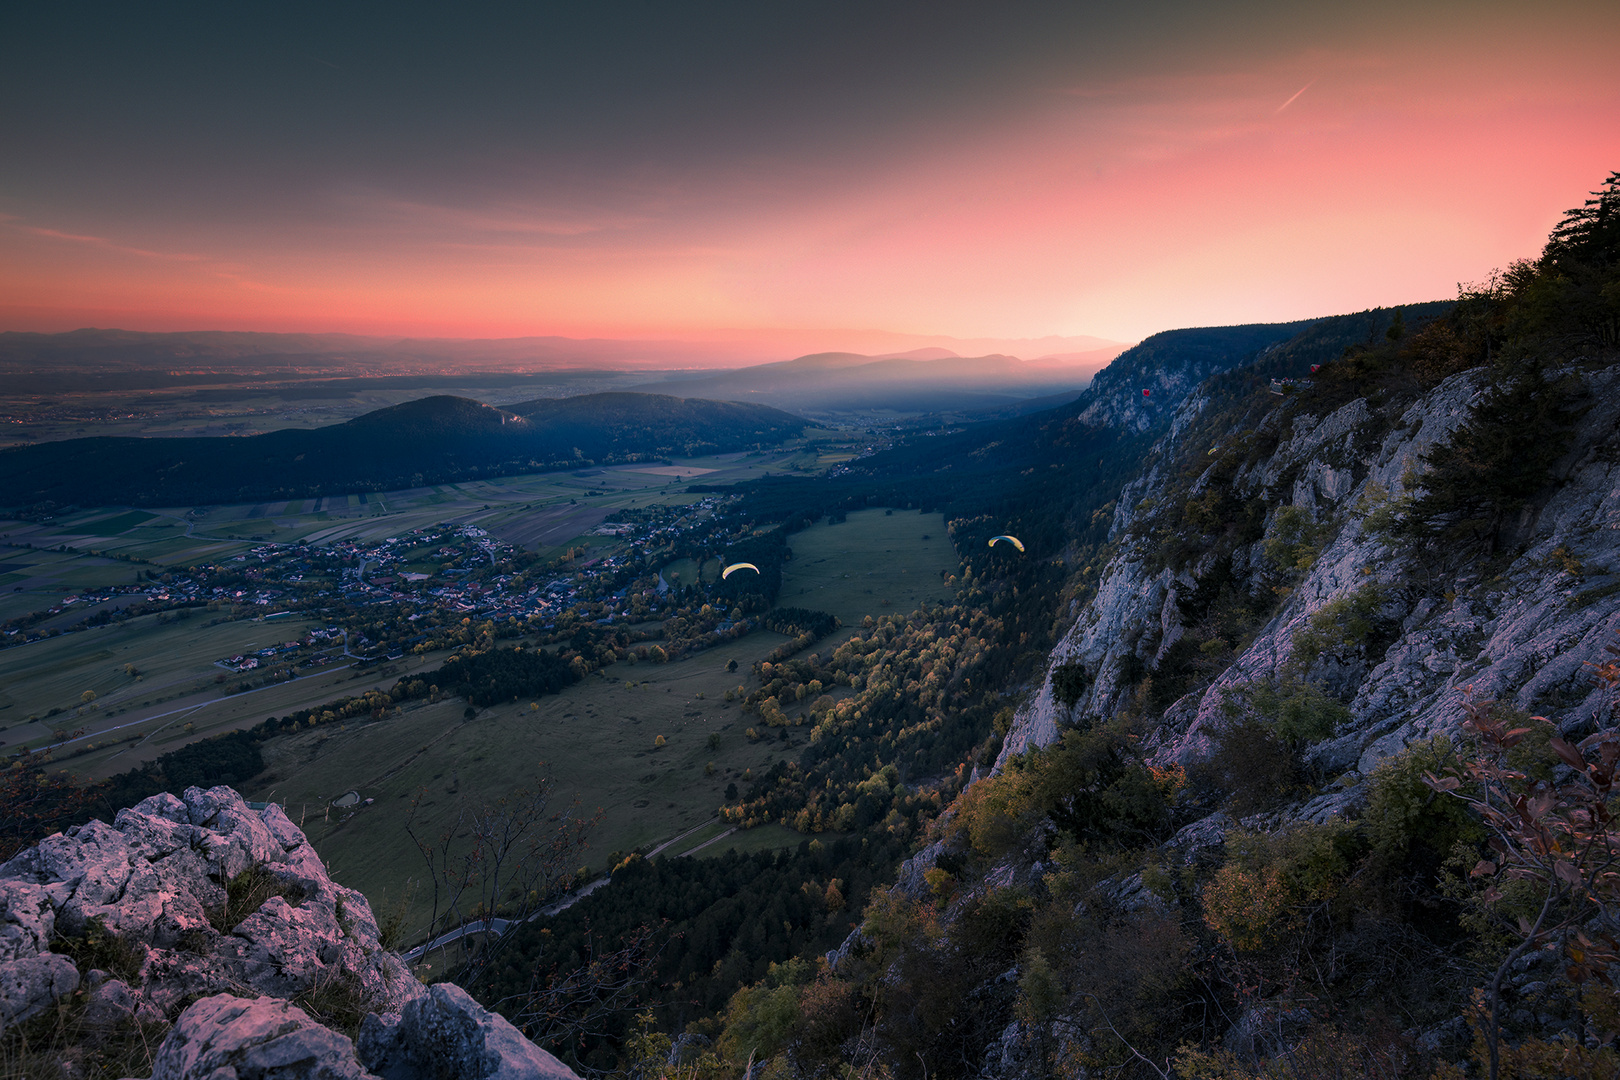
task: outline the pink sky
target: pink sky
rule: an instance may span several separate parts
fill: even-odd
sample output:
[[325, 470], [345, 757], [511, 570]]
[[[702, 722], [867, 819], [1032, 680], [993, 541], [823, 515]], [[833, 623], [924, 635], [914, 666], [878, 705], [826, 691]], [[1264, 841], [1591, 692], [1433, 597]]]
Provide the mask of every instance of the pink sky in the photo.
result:
[[1172, 327], [1293, 319], [1440, 298], [1516, 258], [1535, 255], [1553, 222], [1620, 165], [1620, 18], [1599, 19], [1584, 33], [1533, 13], [1494, 9], [1476, 25], [1414, 20], [1411, 33], [1350, 35], [1330, 41], [1298, 32], [1234, 53], [1183, 48], [1145, 55], [1133, 71], [1036, 82], [1013, 105], [970, 117], [944, 113], [899, 131], [882, 146], [853, 147], [825, 160], [771, 151], [719, 163], [654, 161], [560, 191], [495, 153], [466, 166], [490, 181], [427, 185], [379, 173], [304, 184], [284, 200], [215, 199], [199, 213], [0, 191], [0, 328], [53, 331], [91, 325], [153, 330], [236, 329], [493, 337], [541, 334], [629, 337], [863, 329], [983, 339], [1085, 334], [1126, 342]]

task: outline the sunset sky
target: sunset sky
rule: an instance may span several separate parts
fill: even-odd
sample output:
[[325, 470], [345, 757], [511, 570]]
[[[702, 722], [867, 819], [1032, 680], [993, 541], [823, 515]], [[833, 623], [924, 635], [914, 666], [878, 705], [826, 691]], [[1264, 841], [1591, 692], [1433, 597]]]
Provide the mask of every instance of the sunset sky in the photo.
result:
[[456, 336], [691, 336], [861, 329], [988, 339], [1087, 334], [1127, 342], [1170, 327], [1291, 319], [1438, 298], [1538, 249], [1552, 223], [1620, 165], [1620, 3], [763, 3], [730, 4], [11, 4], [0, 18], [0, 329], [239, 329]]

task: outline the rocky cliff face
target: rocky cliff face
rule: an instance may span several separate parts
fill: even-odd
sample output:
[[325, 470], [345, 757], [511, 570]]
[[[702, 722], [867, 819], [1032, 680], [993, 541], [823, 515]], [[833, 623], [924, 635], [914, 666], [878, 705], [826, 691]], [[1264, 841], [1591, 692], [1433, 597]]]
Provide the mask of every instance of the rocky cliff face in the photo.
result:
[[1303, 322], [1176, 330], [1156, 334], [1121, 354], [1098, 374], [1074, 405], [1077, 421], [1092, 428], [1109, 428], [1133, 434], [1147, 433], [1173, 414], [1204, 379], [1251, 359], [1257, 351], [1275, 347], [1311, 324]]
[[[1352, 805], [1372, 767], [1413, 740], [1455, 730], [1465, 697], [1505, 702], [1568, 726], [1592, 715], [1590, 668], [1620, 628], [1620, 374], [1614, 368], [1581, 374], [1587, 408], [1552, 484], [1517, 521], [1514, 549], [1433, 572], [1433, 558], [1377, 529], [1377, 513], [1421, 485], [1421, 455], [1452, 437], [1486, 387], [1482, 371], [1462, 372], [1397, 411], [1359, 398], [1323, 415], [1278, 404], [1253, 431], [1226, 431], [1211, 448], [1183, 446], [1208, 402], [1201, 392], [1183, 402], [1148, 471], [1122, 493], [1112, 526], [1118, 550], [1103, 572], [1097, 593], [1053, 652], [1046, 681], [1017, 717], [998, 760], [1053, 741], [1065, 724], [1112, 714], [1130, 702], [1144, 673], [1158, 678], [1191, 628], [1187, 608], [1218, 570], [1242, 596], [1282, 590], [1288, 598], [1231, 656], [1212, 649], [1218, 672], [1166, 706], [1148, 745], [1159, 762], [1191, 763], [1209, 755], [1210, 734], [1253, 687], [1291, 677], [1321, 687], [1347, 708], [1331, 737], [1311, 747], [1309, 760], [1340, 781], [1336, 790], [1296, 809], [1298, 816], [1317, 819]], [[1276, 448], [1222, 479], [1233, 499], [1264, 508], [1264, 532], [1231, 550], [1229, 571], [1211, 554], [1178, 568], [1165, 565], [1152, 525], [1170, 499], [1200, 499], [1216, 482], [1223, 446], [1269, 435]], [[1283, 588], [1265, 553], [1286, 508], [1315, 541], [1308, 569]], [[1211, 464], [1188, 489], [1174, 490], [1175, 465], [1207, 456]], [[1071, 707], [1053, 691], [1065, 672], [1083, 688]], [[1334, 618], [1346, 611], [1363, 621], [1357, 632], [1335, 633]]]
[[119, 813], [111, 826], [97, 820], [48, 838], [0, 866], [0, 1033], [57, 1018], [52, 1067], [74, 1076], [73, 1061], [120, 1037], [151, 1047], [152, 1080], [211, 1077], [409, 1078], [420, 1077], [571, 1077], [575, 1074], [454, 986], [423, 987], [395, 954], [380, 945], [377, 922], [364, 896], [334, 883], [300, 830], [274, 805], [254, 811], [229, 787], [155, 796]]

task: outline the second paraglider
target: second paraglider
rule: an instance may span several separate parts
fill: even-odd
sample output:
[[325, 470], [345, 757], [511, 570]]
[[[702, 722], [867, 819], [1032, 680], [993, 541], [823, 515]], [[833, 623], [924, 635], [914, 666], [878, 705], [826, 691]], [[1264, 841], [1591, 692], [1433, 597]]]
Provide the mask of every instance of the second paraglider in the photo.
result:
[[1010, 535], [999, 535], [990, 539], [989, 546], [994, 547], [998, 541], [1006, 541], [1013, 545], [1019, 552], [1025, 552], [1025, 546], [1018, 538]]
[[752, 563], [744, 562], [741, 562], [725, 567], [721, 576], [723, 580], [728, 578], [735, 572], [741, 570], [750, 570], [757, 574], [760, 574], [759, 568]]

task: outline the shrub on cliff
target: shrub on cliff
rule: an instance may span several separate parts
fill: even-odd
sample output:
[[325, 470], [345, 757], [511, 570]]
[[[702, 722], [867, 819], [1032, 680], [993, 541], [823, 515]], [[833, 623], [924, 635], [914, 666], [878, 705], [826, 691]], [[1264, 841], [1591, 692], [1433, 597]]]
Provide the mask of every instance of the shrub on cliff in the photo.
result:
[[1120, 722], [1083, 730], [1070, 728], [1057, 743], [1016, 758], [1003, 773], [974, 783], [959, 800], [950, 832], [966, 838], [976, 854], [991, 860], [1012, 849], [1037, 824], [1048, 821], [1053, 830], [1103, 848], [1132, 847], [1162, 837], [1171, 820], [1171, 805], [1185, 779], [1178, 770], [1153, 769], [1141, 761], [1131, 734]]

